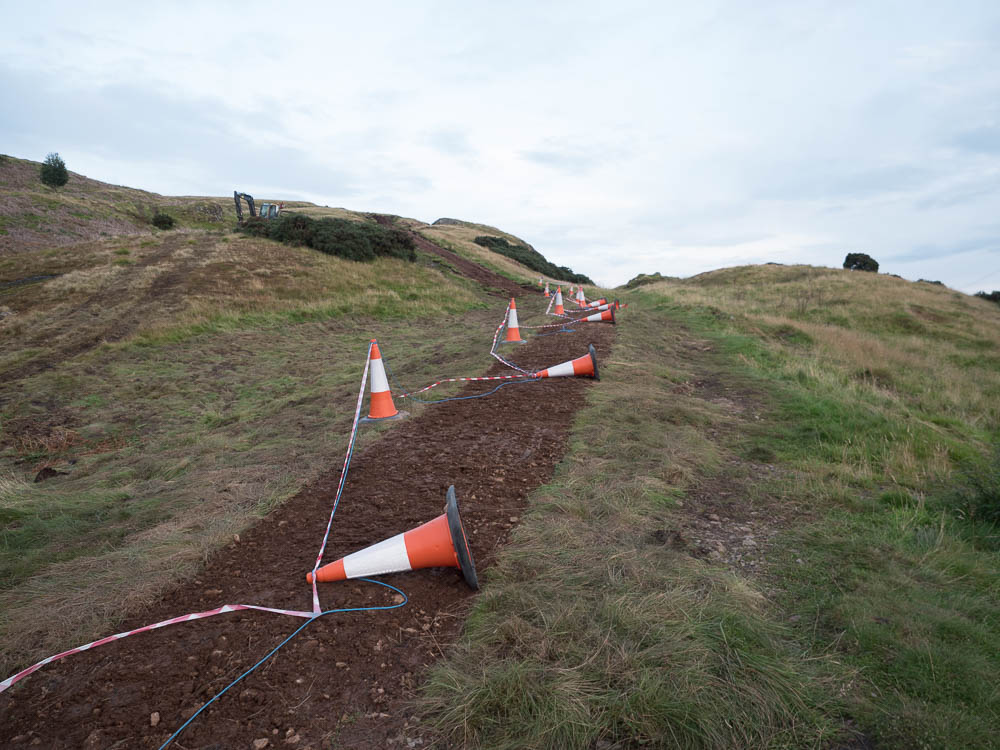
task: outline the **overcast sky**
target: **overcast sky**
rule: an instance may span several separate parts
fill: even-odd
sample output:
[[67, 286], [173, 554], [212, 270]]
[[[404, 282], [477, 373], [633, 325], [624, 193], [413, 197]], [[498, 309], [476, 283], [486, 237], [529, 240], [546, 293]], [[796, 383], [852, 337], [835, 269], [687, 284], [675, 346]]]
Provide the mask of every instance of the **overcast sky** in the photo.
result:
[[238, 189], [259, 197], [293, 199], [432, 220], [444, 216], [491, 224], [520, 236], [552, 260], [613, 286], [643, 271], [683, 276], [730, 265], [771, 261], [839, 266], [848, 251], [869, 252], [888, 273], [942, 281], [964, 292], [1000, 288], [1000, 2], [807, 2], [603, 2], [184, 3], [0, 2], [0, 152], [38, 160], [57, 150], [72, 170], [101, 180], [168, 194], [225, 196]]

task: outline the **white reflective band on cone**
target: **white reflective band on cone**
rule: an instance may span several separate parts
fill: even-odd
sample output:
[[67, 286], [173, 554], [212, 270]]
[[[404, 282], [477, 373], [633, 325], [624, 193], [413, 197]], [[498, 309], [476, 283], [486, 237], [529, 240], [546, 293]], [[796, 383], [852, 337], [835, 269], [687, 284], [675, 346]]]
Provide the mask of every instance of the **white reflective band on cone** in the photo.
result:
[[371, 546], [353, 553], [343, 558], [344, 570], [348, 578], [375, 576], [386, 573], [411, 570], [410, 562], [406, 549], [403, 532]]
[[371, 359], [371, 392], [376, 393], [390, 390], [385, 371], [382, 359]]

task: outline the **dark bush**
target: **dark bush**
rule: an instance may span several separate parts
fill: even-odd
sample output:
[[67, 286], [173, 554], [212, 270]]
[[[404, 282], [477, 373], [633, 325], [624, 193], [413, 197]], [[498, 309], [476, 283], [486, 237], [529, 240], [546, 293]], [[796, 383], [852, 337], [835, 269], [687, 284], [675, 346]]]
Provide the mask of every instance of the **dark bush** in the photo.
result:
[[943, 282], [936, 280], [918, 279], [918, 282], [931, 284], [936, 285], [944, 286]]
[[284, 213], [275, 219], [249, 218], [237, 229], [252, 236], [265, 237], [288, 244], [306, 246], [327, 254], [351, 260], [364, 262], [373, 260], [379, 256], [395, 257], [414, 262], [416, 255], [413, 240], [405, 231], [381, 226], [377, 224], [330, 218], [314, 219], [301, 214]]
[[585, 275], [574, 273], [570, 268], [563, 266], [556, 266], [530, 246], [510, 243], [504, 238], [492, 236], [477, 236], [474, 241], [481, 246], [518, 262], [535, 271], [554, 279], [569, 281], [583, 284], [594, 285], [593, 281]]
[[58, 153], [50, 153], [47, 156], [40, 169], [40, 177], [42, 182], [47, 185], [54, 188], [64, 186], [68, 181], [69, 177], [67, 169], [64, 162], [61, 158]]
[[865, 253], [848, 253], [844, 261], [843, 268], [851, 270], [857, 270], [873, 272], [877, 272], [879, 268], [878, 262]]
[[986, 293], [985, 291], [976, 292], [975, 296], [981, 298], [1000, 304], [1000, 290], [995, 290], [990, 293]]
[[157, 209], [152, 218], [151, 223], [156, 227], [163, 230], [168, 230], [173, 228], [176, 222], [172, 216]]

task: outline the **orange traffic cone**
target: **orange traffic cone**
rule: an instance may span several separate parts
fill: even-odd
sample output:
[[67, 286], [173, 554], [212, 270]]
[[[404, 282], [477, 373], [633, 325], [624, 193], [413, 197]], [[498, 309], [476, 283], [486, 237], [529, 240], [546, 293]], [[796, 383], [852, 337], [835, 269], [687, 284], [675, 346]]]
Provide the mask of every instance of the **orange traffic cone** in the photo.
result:
[[376, 340], [372, 339], [371, 344], [370, 367], [370, 408], [369, 415], [360, 421], [367, 422], [385, 419], [394, 419], [406, 416], [406, 412], [399, 412], [394, 405], [381, 356]]
[[596, 352], [592, 344], [588, 346], [588, 354], [573, 360], [568, 361], [535, 373], [532, 377], [541, 378], [576, 376], [588, 376], [600, 381], [596, 357]]
[[613, 325], [616, 325], [615, 313], [613, 309], [606, 309], [600, 312], [595, 313], [583, 318], [574, 320], [573, 322], [609, 322]]
[[587, 303], [587, 307], [597, 307], [601, 305], [607, 304], [607, 300], [604, 298], [603, 298]]
[[583, 307], [586, 303], [584, 292], [582, 285], [577, 289], [576, 301], [579, 306]]
[[[474, 589], [479, 589], [476, 571], [460, 516], [454, 486], [447, 490], [445, 513], [418, 527], [387, 539], [319, 568], [316, 572], [316, 582], [330, 582], [433, 567], [459, 567], [468, 585]], [[313, 572], [306, 575], [308, 583], [313, 583]]]
[[505, 338], [505, 343], [526, 343], [520, 336], [519, 331], [515, 300], [511, 298], [508, 314], [507, 323], [507, 330]]
[[561, 286], [557, 288], [555, 297], [554, 308], [554, 314], [559, 315], [565, 315], [561, 290]]
[[551, 297], [550, 293], [549, 284], [547, 281], [545, 284], [544, 293], [544, 297]]
[[621, 306], [619, 300], [615, 298], [613, 305], [614, 305], [614, 309], [618, 310]]

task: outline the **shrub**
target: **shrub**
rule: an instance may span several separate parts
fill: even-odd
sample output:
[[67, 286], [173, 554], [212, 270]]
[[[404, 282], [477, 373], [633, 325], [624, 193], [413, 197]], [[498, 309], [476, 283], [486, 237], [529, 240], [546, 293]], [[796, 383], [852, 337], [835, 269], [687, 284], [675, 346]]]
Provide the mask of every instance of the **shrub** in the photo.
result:
[[492, 236], [479, 236], [474, 239], [475, 243], [501, 255], [512, 259], [533, 270], [555, 279], [564, 280], [583, 284], [594, 285], [593, 281], [585, 275], [574, 273], [570, 268], [563, 266], [556, 266], [530, 246], [510, 243], [504, 238]]
[[873, 272], [877, 272], [879, 268], [879, 263], [865, 253], [848, 253], [844, 261], [843, 266], [845, 269], [866, 271]]
[[175, 219], [170, 215], [158, 210], [157, 209], [152, 218], [151, 223], [156, 227], [163, 230], [168, 230], [174, 227], [175, 223]]
[[306, 246], [330, 255], [356, 261], [365, 262], [373, 260], [379, 256], [395, 257], [410, 261], [416, 260], [415, 246], [411, 237], [404, 231], [375, 224], [332, 218], [314, 219], [301, 214], [283, 213], [277, 219], [248, 218], [237, 230], [254, 236], [265, 237], [288, 244]]
[[47, 185], [54, 188], [60, 187], [68, 183], [69, 175], [65, 164], [58, 153], [49, 153], [40, 168], [40, 177], [42, 182]]
[[974, 296], [981, 298], [1000, 304], [1000, 290], [995, 290], [990, 293], [987, 293], [984, 291], [977, 292]]

